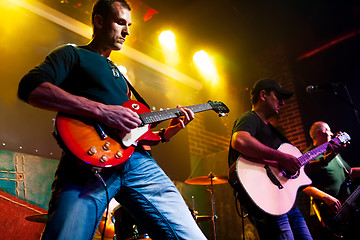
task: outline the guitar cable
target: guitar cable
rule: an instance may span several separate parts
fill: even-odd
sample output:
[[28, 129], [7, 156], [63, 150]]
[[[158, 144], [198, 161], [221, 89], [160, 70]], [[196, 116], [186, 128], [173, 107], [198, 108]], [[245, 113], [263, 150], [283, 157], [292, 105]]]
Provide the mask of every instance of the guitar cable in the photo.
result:
[[104, 187], [106, 193], [106, 197], [107, 205], [105, 218], [104, 225], [101, 235], [101, 239], [104, 240], [105, 230], [106, 230], [106, 226], [108, 218], [109, 208], [109, 196], [107, 186], [101, 175], [99, 173], [101, 170], [101, 168], [99, 168], [93, 167], [92, 170], [94, 173], [94, 174], [100, 181]]
[[[243, 236], [243, 240], [245, 240], [245, 227], [244, 218], [248, 217], [248, 214], [246, 214], [244, 215], [243, 209], [241, 203], [241, 202], [238, 197], [239, 193], [235, 191], [234, 193], [235, 195], [235, 202], [236, 210], [239, 216], [241, 217], [242, 221], [242, 228]], [[237, 202], [239, 202], [240, 208], [241, 210], [241, 214], [239, 211]]]

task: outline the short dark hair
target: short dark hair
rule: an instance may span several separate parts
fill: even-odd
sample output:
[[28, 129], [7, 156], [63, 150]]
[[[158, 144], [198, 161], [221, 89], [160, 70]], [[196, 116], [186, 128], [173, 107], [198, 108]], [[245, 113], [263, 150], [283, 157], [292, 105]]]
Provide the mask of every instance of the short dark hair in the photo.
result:
[[95, 31], [94, 18], [94, 16], [98, 14], [104, 17], [110, 13], [112, 6], [115, 2], [119, 2], [122, 6], [123, 7], [130, 11], [131, 11], [131, 7], [129, 3], [125, 0], [99, 0], [97, 1], [96, 1], [94, 5], [93, 5], [91, 21]]
[[[251, 97], [251, 101], [252, 105], [255, 105], [258, 101], [260, 96], [260, 92], [256, 92], [252, 94]], [[274, 90], [272, 89], [262, 89], [265, 90], [266, 94], [270, 94], [272, 90], [273, 92]]]
[[255, 105], [259, 98], [261, 90], [265, 90], [267, 94], [270, 94], [272, 90], [278, 93], [281, 94], [282, 98], [285, 99], [289, 99], [293, 94], [292, 92], [285, 89], [276, 81], [272, 79], [268, 78], [264, 78], [266, 79], [261, 79], [255, 82], [255, 83], [251, 91], [251, 101], [253, 105]]

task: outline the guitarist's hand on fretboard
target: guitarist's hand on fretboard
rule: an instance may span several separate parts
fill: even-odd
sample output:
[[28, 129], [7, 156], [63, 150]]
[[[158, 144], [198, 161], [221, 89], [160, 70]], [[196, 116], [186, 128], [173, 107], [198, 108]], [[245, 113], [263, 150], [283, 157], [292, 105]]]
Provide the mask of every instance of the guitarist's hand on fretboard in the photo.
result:
[[335, 158], [335, 157], [340, 151], [342, 147], [343, 146], [338, 143], [333, 142], [335, 141], [329, 141], [328, 145], [324, 154], [324, 163], [327, 164], [333, 159]]
[[164, 133], [164, 135], [163, 135], [166, 140], [168, 140], [172, 137], [178, 132], [182, 129], [185, 128], [186, 125], [195, 118], [194, 112], [191, 110], [187, 108], [181, 108], [179, 104], [177, 107], [181, 113], [181, 117], [171, 119], [169, 126]]
[[334, 214], [338, 213], [341, 208], [341, 203], [337, 198], [330, 196], [332, 195], [326, 194], [323, 199], [323, 200], [329, 207]]

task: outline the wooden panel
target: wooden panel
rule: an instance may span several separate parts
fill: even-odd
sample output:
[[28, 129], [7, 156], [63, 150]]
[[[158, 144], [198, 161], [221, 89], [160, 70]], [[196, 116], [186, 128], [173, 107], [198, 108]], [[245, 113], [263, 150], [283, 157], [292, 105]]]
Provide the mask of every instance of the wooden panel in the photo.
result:
[[25, 239], [30, 240], [36, 240], [40, 239], [41, 234], [45, 226], [45, 223], [32, 222], [25, 219], [25, 217], [46, 213], [46, 210], [33, 205], [26, 202], [2, 191], [0, 191], [0, 239], [5, 240], [21, 240]]

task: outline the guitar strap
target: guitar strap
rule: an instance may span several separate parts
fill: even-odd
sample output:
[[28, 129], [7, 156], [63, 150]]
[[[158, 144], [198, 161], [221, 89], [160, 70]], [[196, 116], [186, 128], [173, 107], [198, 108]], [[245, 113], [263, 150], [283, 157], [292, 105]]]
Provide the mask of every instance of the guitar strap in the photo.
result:
[[[150, 107], [147, 103], [140, 95], [131, 84], [129, 80], [128, 80], [126, 76], [119, 71], [127, 84], [131, 92], [133, 93], [135, 97], [138, 101], [139, 102], [143, 104], [149, 109], [150, 109]], [[141, 145], [144, 150], [149, 152], [151, 155], [151, 147], [147, 145]], [[156, 125], [157, 124], [153, 124], [152, 127], [155, 127]]]
[[143, 104], [148, 108], [150, 109], [150, 107], [147, 103], [140, 95], [131, 84], [127, 78], [126, 75], [125, 77], [123, 73], [122, 75], [126, 82], [130, 90], [134, 95], [137, 100]]
[[336, 157], [336, 161], [343, 167], [345, 173], [349, 179], [352, 179], [349, 172], [342, 162], [338, 157]]
[[334, 160], [343, 168], [345, 176], [345, 180], [344, 181], [341, 185], [339, 191], [337, 195], [338, 197], [345, 196], [349, 196], [347, 195], [351, 193], [350, 185], [351, 186], [353, 180], [350, 174], [350, 173], [344, 165], [341, 159], [337, 156], [336, 156]]
[[117, 76], [115, 77], [119, 77], [119, 73], [118, 75], [119, 72], [125, 81], [130, 90], [134, 95], [138, 102], [139, 102], [143, 104], [149, 109], [150, 109], [150, 107], [146, 102], [134, 88], [131, 84], [129, 80], [127, 78], [119, 69], [116, 64], [109, 59], [107, 59], [108, 62], [113, 69], [113, 70], [117, 71]]
[[276, 133], [279, 138], [280, 138], [283, 143], [291, 143], [282, 133], [269, 122], [268, 125], [272, 131]]

